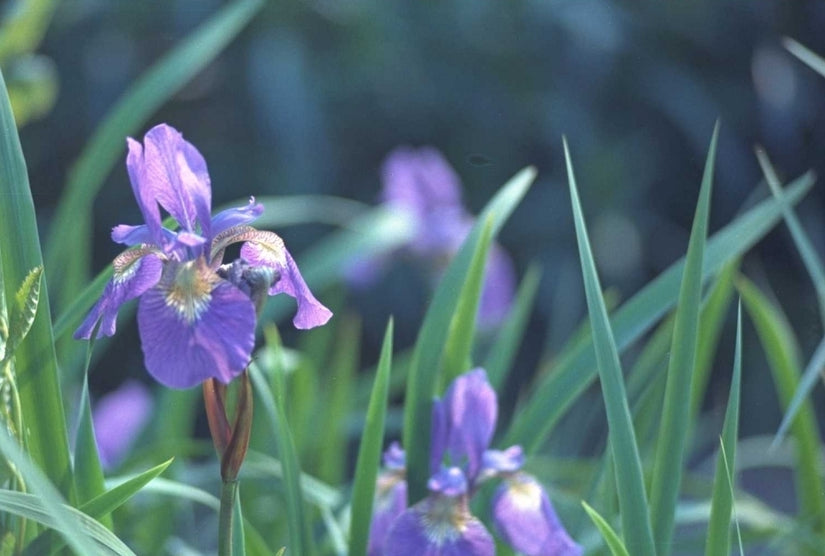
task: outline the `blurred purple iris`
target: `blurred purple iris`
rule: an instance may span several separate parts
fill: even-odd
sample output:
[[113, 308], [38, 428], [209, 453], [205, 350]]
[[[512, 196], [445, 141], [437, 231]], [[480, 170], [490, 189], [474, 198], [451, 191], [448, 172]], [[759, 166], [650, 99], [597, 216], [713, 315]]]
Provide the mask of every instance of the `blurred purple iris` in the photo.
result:
[[[405, 250], [417, 258], [427, 262], [437, 275], [458, 250], [472, 227], [474, 219], [461, 203], [461, 184], [458, 176], [439, 152], [431, 147], [416, 149], [401, 147], [390, 153], [383, 165], [381, 198], [384, 205], [405, 215], [414, 226], [414, 237]], [[515, 275], [510, 258], [498, 244], [493, 244], [487, 264], [486, 274], [479, 311], [479, 321], [482, 326], [496, 325], [505, 316], [514, 295]], [[379, 277], [387, 263], [387, 259], [369, 259], [354, 262], [348, 271], [348, 279], [354, 286], [368, 286]]]
[[[75, 333], [75, 338], [90, 338], [99, 321], [98, 337], [114, 335], [118, 308], [127, 301], [139, 297], [138, 324], [147, 370], [162, 384], [175, 388], [190, 388], [212, 377], [226, 384], [243, 371], [249, 362], [254, 343], [256, 308], [268, 294], [286, 293], [296, 299], [298, 308], [292, 323], [298, 328], [306, 329], [325, 324], [332, 313], [312, 295], [281, 238], [272, 232], [257, 230], [248, 225], [262, 213], [263, 207], [250, 199], [248, 206], [227, 210], [211, 217], [211, 186], [206, 164], [201, 154], [172, 127], [162, 123], [146, 133], [143, 144], [128, 138], [127, 166], [133, 191], [146, 224], [137, 226], [119, 225], [112, 230], [112, 240], [130, 247], [113, 261], [114, 274], [97, 303]], [[240, 259], [222, 265], [225, 248], [236, 243], [242, 243]], [[160, 210], [161, 206], [178, 222], [179, 230], [173, 231], [162, 226]]]
[[104, 469], [112, 469], [121, 461], [148, 420], [153, 406], [153, 400], [147, 388], [138, 382], [132, 380], [125, 383], [117, 389], [102, 397], [95, 405], [93, 413], [93, 424], [101, 463]]
[[483, 369], [475, 369], [457, 377], [449, 387], [443, 398], [433, 405], [431, 444], [431, 476], [428, 483], [429, 497], [406, 509], [406, 485], [404, 481], [404, 453], [397, 444], [393, 444], [385, 455], [385, 469], [379, 477], [375, 508], [370, 533], [369, 556], [432, 555], [491, 556], [495, 554], [495, 542], [485, 526], [469, 511], [469, 502], [481, 482], [495, 478], [503, 479], [492, 501], [492, 521], [501, 538], [515, 550], [528, 556], [580, 556], [583, 549], [570, 538], [560, 522], [542, 486], [531, 476], [521, 470], [524, 460], [521, 447], [514, 446], [502, 451], [489, 449], [497, 418], [497, 398]]

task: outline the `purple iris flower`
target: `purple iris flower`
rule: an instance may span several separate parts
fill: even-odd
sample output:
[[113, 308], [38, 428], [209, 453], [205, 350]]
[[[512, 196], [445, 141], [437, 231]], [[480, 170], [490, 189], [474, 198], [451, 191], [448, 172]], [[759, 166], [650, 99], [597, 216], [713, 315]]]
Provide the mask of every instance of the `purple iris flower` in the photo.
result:
[[147, 388], [137, 381], [129, 380], [117, 389], [102, 397], [95, 405], [93, 413], [93, 423], [100, 461], [104, 469], [112, 469], [121, 461], [148, 420], [153, 406], [153, 400]]
[[[543, 488], [533, 477], [521, 471], [525, 456], [520, 446], [514, 446], [502, 451], [489, 449], [497, 418], [497, 398], [484, 370], [479, 368], [460, 375], [451, 383], [442, 399], [435, 402], [433, 408], [431, 443], [431, 476], [428, 483], [429, 497], [400, 512], [398, 505], [382, 504], [381, 478], [370, 536], [370, 556], [411, 554], [485, 556], [495, 554], [495, 543], [483, 523], [469, 512], [469, 502], [483, 481], [496, 478], [504, 479], [493, 500], [492, 522], [503, 540], [515, 549], [529, 556], [581, 556], [582, 550], [564, 530]], [[385, 471], [382, 476], [395, 476], [394, 489], [403, 479], [403, 451], [394, 444], [385, 456]], [[383, 545], [383, 552], [376, 547]]]
[[[382, 166], [382, 188], [381, 198], [384, 205], [405, 216], [414, 225], [414, 236], [405, 250], [416, 258], [427, 262], [434, 271], [434, 276], [438, 276], [466, 238], [475, 220], [461, 203], [461, 182], [454, 170], [436, 149], [429, 147], [418, 148], [400, 147], [391, 152]], [[479, 310], [479, 321], [482, 326], [491, 326], [501, 321], [511, 304], [515, 287], [515, 274], [511, 259], [499, 245], [493, 244], [488, 261]], [[378, 279], [387, 265], [386, 257], [354, 261], [348, 270], [347, 279], [355, 286], [368, 286]]]
[[[253, 349], [257, 307], [267, 295], [284, 293], [296, 299], [298, 308], [292, 324], [302, 329], [324, 325], [332, 313], [312, 295], [281, 238], [272, 232], [257, 230], [248, 225], [262, 213], [263, 207], [252, 199], [247, 206], [227, 210], [211, 217], [211, 186], [206, 164], [201, 154], [172, 127], [162, 123], [146, 133], [143, 144], [128, 138], [127, 166], [133, 191], [146, 224], [136, 226], [117, 225], [112, 232], [112, 240], [130, 246], [113, 261], [114, 276], [74, 336], [89, 339], [99, 321], [97, 337], [114, 335], [118, 308], [127, 301], [139, 297], [138, 324], [147, 371], [162, 384], [175, 388], [189, 388], [213, 377], [226, 384], [247, 367]], [[222, 264], [226, 247], [241, 242], [241, 258], [229, 264]], [[167, 211], [178, 223], [180, 229], [173, 231], [162, 226], [160, 208]]]

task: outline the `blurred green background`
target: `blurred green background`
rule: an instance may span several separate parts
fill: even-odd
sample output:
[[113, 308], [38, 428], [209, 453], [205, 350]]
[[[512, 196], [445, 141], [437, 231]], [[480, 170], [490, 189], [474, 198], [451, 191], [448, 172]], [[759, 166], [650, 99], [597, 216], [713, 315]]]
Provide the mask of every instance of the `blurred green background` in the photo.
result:
[[[825, 3], [815, 0], [791, 2], [707, 1], [666, 5], [597, 0], [495, 2], [490, 0], [370, 2], [360, 0], [269, 1], [226, 51], [150, 119], [175, 125], [204, 154], [211, 172], [215, 206], [250, 195], [330, 194], [375, 204], [380, 187], [379, 170], [383, 159], [396, 145], [433, 145], [444, 153], [463, 179], [466, 204], [476, 213], [502, 183], [526, 164], [538, 166], [539, 180], [501, 234], [501, 243], [512, 256], [520, 275], [535, 260], [544, 270], [539, 296], [520, 358], [524, 369], [533, 369], [545, 350], [561, 346], [586, 313], [561, 149], [562, 133], [569, 138], [602, 281], [626, 298], [684, 253], [711, 131], [717, 117], [722, 121], [710, 231], [729, 221], [754, 198], [767, 195], [752, 147], [762, 144], [785, 179], [812, 169], [825, 174], [825, 81], [782, 49], [782, 38], [788, 35], [820, 54], [825, 53]], [[29, 54], [0, 50], [0, 63], [18, 97], [21, 136], [42, 231], [47, 232], [70, 166], [113, 104], [147, 68], [221, 7], [222, 2], [199, 0], [152, 2], [69, 0], [62, 2], [4, 2], [2, 15], [8, 27], [22, 14], [39, 17]], [[374, 363], [387, 316], [395, 314], [398, 347], [411, 345], [430, 292], [422, 274], [402, 264], [367, 294], [342, 290], [340, 317], [357, 312], [364, 320], [363, 362]], [[743, 262], [746, 274], [775, 291], [802, 343], [806, 360], [821, 335], [813, 289], [784, 226], [779, 227]], [[101, 269], [121, 250], [108, 237], [112, 225], [140, 222], [123, 163], [118, 163], [94, 205], [94, 269]], [[774, 432], [781, 414], [752, 329], [747, 329], [742, 435]], [[134, 323], [122, 318], [105, 369], [91, 375], [93, 394], [109, 390], [128, 376], [145, 378]], [[820, 187], [797, 209], [820, 252], [825, 255], [825, 198]], [[302, 252], [330, 229], [315, 225], [286, 228], [282, 234], [300, 264]], [[718, 411], [727, 395], [727, 379], [722, 377], [718, 396], [705, 402]], [[716, 366], [727, 378], [732, 354], [723, 349]], [[318, 298], [339, 296], [338, 292], [320, 291]], [[733, 344], [730, 329], [721, 345]]]

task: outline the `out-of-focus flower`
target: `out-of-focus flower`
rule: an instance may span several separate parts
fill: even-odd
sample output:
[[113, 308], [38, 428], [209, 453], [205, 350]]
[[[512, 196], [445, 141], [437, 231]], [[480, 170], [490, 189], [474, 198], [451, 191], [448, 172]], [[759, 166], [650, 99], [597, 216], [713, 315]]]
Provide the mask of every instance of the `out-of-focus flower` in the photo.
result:
[[[139, 296], [138, 323], [147, 370], [162, 384], [175, 388], [189, 388], [211, 377], [226, 383], [242, 372], [248, 364], [254, 344], [257, 306], [266, 295], [285, 293], [297, 299], [298, 309], [292, 323], [298, 328], [310, 328], [325, 324], [332, 313], [312, 295], [281, 238], [272, 232], [257, 230], [248, 225], [262, 213], [263, 207], [250, 199], [248, 206], [227, 210], [211, 217], [211, 186], [206, 164], [201, 154], [172, 127], [162, 124], [151, 129], [145, 136], [143, 145], [129, 137], [127, 164], [133, 191], [146, 224], [135, 226], [117, 225], [112, 232], [112, 240], [130, 247], [113, 261], [114, 276], [85, 320], [75, 333], [75, 338], [90, 338], [99, 321], [97, 336], [114, 334], [118, 308], [127, 301]], [[242, 243], [240, 259], [222, 266], [225, 249], [235, 243]], [[161, 226], [161, 206], [178, 222], [179, 229], [174, 231]]]
[[117, 389], [102, 397], [95, 405], [93, 412], [93, 423], [100, 461], [104, 469], [112, 469], [119, 463], [126, 454], [150, 417], [153, 405], [153, 400], [147, 388], [137, 381], [129, 380]]
[[[428, 265], [433, 271], [433, 277], [438, 276], [466, 238], [475, 220], [461, 203], [461, 184], [458, 176], [441, 154], [432, 147], [419, 148], [399, 147], [389, 154], [382, 167], [382, 187], [381, 200], [384, 205], [403, 214], [414, 226], [414, 237], [404, 250]], [[495, 325], [504, 317], [511, 303], [515, 287], [515, 275], [510, 258], [500, 246], [493, 244], [488, 260], [479, 311], [479, 321], [482, 326]], [[379, 278], [388, 262], [385, 257], [353, 261], [347, 272], [348, 281], [354, 286], [367, 287]]]
[[[503, 540], [515, 549], [529, 556], [581, 556], [582, 550], [564, 530], [542, 486], [531, 476], [520, 470], [525, 458], [519, 445], [500, 451], [489, 448], [497, 420], [497, 399], [484, 370], [479, 368], [460, 375], [450, 385], [441, 400], [436, 400], [433, 406], [430, 457], [431, 476], [428, 485], [430, 496], [401, 512], [395, 504], [390, 512], [380, 501], [386, 494], [379, 484], [376, 506], [370, 533], [370, 556], [408, 554], [486, 556], [495, 554], [494, 541], [482, 522], [470, 513], [469, 502], [482, 482], [495, 478], [504, 479], [492, 502], [492, 521]], [[385, 455], [385, 470], [380, 477], [392, 476], [394, 490], [403, 482], [404, 452], [395, 443]]]
[[550, 555], [581, 555], [583, 550], [568, 535], [555, 512], [543, 487], [531, 476], [522, 472], [515, 472], [505, 477], [492, 502], [492, 515], [497, 531], [506, 542], [517, 551], [527, 556]]
[[383, 546], [386, 535], [396, 518], [405, 511], [407, 503], [407, 487], [405, 479], [405, 453], [397, 442], [393, 442], [384, 455], [384, 467], [377, 479], [374, 507], [369, 536], [367, 552], [368, 556], [379, 556], [383, 554]]

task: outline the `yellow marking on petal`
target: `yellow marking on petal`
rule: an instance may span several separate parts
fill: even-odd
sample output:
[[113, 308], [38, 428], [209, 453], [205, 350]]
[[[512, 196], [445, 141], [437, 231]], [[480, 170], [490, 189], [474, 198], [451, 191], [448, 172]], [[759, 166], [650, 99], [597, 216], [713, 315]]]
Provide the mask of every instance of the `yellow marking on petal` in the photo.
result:
[[137, 272], [141, 266], [143, 257], [151, 253], [159, 254], [154, 247], [144, 245], [138, 248], [128, 249], [117, 256], [112, 262], [113, 270], [113, 279], [116, 284], [120, 284], [129, 281]]
[[211, 292], [218, 278], [200, 259], [196, 261], [190, 261], [177, 265], [174, 276], [170, 282], [166, 284], [165, 301], [167, 305], [175, 310], [183, 321], [190, 325], [197, 320], [208, 307], [212, 297]]
[[542, 497], [541, 496], [542, 492], [539, 484], [533, 481], [516, 478], [516, 479], [508, 481], [509, 491], [509, 496], [514, 506], [523, 511], [538, 511], [541, 506]]
[[232, 244], [242, 242], [250, 242], [260, 249], [264, 257], [282, 266], [286, 266], [286, 250], [282, 238], [273, 232], [259, 230], [247, 225], [239, 225], [230, 228], [220, 233], [213, 239], [210, 252], [210, 260], [214, 263], [220, 260], [226, 247]]
[[422, 513], [422, 521], [425, 535], [430, 541], [438, 546], [454, 541], [465, 531], [468, 525], [474, 518], [469, 512], [464, 501], [444, 496], [435, 496], [429, 503]]

